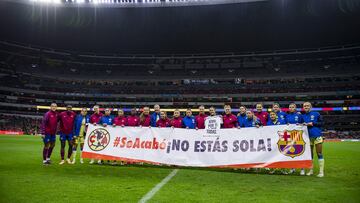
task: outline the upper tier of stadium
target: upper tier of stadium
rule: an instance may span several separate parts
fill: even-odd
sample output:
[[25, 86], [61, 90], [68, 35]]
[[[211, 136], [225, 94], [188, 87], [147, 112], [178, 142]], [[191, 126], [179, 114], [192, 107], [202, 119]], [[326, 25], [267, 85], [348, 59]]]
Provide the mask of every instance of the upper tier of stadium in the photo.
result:
[[0, 68], [1, 78], [0, 82], [1, 86], [0, 91], [3, 102], [9, 107], [9, 102], [21, 105], [25, 108], [46, 105], [53, 101], [78, 105], [90, 106], [98, 103], [109, 106], [134, 106], [151, 105], [158, 103], [164, 106], [178, 107], [195, 106], [200, 104], [220, 106], [229, 103], [235, 106], [244, 105], [252, 106], [257, 102], [264, 102], [265, 106], [269, 106], [275, 101], [285, 106], [292, 102], [300, 104], [304, 101], [312, 101], [316, 107], [346, 107], [359, 106], [360, 92], [359, 46], [350, 45], [291, 50], [278, 50], [263, 52], [174, 55], [105, 55], [75, 52], [0, 41], [0, 48], [1, 61]]
[[227, 4], [244, 3], [262, 1], [266, 0], [12, 0], [13, 2], [24, 3], [35, 5], [48, 5], [70, 7], [97, 7], [120, 8], [131, 8], [152, 7], [168, 7], [191, 6], [197, 6], [212, 5]]

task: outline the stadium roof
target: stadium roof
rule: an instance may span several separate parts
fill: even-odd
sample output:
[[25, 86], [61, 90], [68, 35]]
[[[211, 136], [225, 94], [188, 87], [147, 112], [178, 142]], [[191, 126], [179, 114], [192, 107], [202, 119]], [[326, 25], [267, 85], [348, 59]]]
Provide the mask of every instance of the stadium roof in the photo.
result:
[[345, 1], [329, 0], [325, 2], [312, 0], [307, 1], [275, 0], [230, 4], [223, 4], [207, 6], [198, 6], [155, 8], [123, 8], [96, 6], [54, 6], [50, 4], [39, 3], [24, 4], [17, 1], [0, 1], [0, 39], [4, 41], [13, 41], [58, 49], [71, 50], [82, 52], [135, 54], [162, 54], [240, 52], [270, 50], [293, 49], [316, 47], [336, 46], [346, 44], [359, 44], [360, 31], [357, 19], [360, 19], [360, 1], [352, 0]]
[[249, 2], [264, 1], [268, 0], [10, 0], [14, 2], [33, 4], [38, 4], [59, 6], [74, 7], [116, 7], [120, 8], [139, 7], [169, 7], [190, 6], [211, 5], [226, 4], [245, 3]]

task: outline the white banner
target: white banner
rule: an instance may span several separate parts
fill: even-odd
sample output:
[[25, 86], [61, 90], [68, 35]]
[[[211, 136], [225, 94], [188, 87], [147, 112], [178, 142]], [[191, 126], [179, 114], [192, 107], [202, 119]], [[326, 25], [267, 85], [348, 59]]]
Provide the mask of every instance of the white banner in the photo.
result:
[[310, 147], [307, 126], [287, 125], [267, 126], [258, 128], [224, 129], [212, 130], [210, 134], [205, 130], [170, 128], [126, 127], [101, 126], [89, 124], [87, 132], [83, 152], [83, 158], [91, 158], [107, 160], [118, 160], [183, 166], [202, 167], [235, 167], [300, 168], [310, 168], [312, 165]]

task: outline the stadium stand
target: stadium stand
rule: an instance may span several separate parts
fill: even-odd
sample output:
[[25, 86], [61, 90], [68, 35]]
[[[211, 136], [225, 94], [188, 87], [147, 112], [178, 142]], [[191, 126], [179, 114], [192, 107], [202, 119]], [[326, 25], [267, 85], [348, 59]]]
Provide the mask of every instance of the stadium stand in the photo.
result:
[[[229, 104], [236, 109], [242, 104], [252, 109], [257, 102], [262, 102], [265, 108], [271, 108], [272, 103], [277, 102], [283, 107], [287, 107], [293, 101], [300, 106], [303, 101], [311, 101], [315, 107], [322, 108], [321, 114], [325, 117], [325, 135], [330, 138], [359, 138], [359, 122], [360, 90], [360, 70], [353, 67], [359, 66], [360, 46], [352, 46], [330, 47], [300, 50], [286, 50], [252, 53], [230, 53], [157, 56], [137, 55], [109, 55], [74, 53], [70, 51], [59, 50], [0, 41], [0, 82], [1, 130], [22, 130], [28, 134], [36, 133], [38, 129], [39, 119], [45, 110], [36, 107], [49, 105], [50, 102], [56, 102], [61, 106], [68, 104], [78, 107], [91, 107], [96, 104], [106, 107], [115, 108], [127, 108], [158, 104], [163, 108], [197, 108], [198, 105], [215, 106], [220, 110], [224, 104]], [[18, 123], [14, 122], [14, 118], [22, 120]]]

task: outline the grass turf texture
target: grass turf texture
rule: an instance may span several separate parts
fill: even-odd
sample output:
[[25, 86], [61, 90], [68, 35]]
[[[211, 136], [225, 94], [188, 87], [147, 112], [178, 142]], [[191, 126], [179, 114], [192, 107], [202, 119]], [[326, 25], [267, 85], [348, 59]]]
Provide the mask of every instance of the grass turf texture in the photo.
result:
[[[89, 165], [87, 159], [85, 164], [66, 165], [58, 165], [59, 160], [59, 144], [58, 140], [52, 156], [53, 165], [43, 167], [41, 158], [42, 152], [42, 143], [40, 137], [24, 136], [10, 136], [0, 135], [0, 202], [136, 202], [171, 172], [174, 168], [132, 165], [126, 166]], [[354, 142], [344, 142], [340, 143], [324, 143], [325, 167], [325, 178], [297, 176], [299, 175], [271, 175], [260, 173], [237, 171], [226, 169], [182, 168], [149, 202], [266, 202], [360, 202], [360, 143]]]

